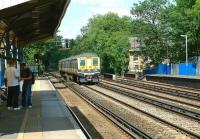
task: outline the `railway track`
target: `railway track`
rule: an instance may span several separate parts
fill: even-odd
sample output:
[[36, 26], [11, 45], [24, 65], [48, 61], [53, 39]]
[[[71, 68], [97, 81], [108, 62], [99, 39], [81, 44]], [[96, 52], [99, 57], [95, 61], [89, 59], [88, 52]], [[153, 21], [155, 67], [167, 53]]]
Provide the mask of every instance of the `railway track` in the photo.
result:
[[82, 90], [78, 84], [71, 82], [67, 82], [61, 78], [58, 74], [52, 74], [51, 75], [60, 80], [57, 82], [61, 82], [63, 83], [74, 92], [79, 96], [82, 98], [96, 109], [104, 115], [120, 128], [127, 134], [131, 136], [133, 138], [140, 139], [138, 138], [145, 139], [154, 139], [154, 137], [150, 135], [150, 134], [143, 131], [142, 129], [131, 124], [125, 120], [121, 118], [114, 113], [108, 109], [102, 106], [94, 101], [89, 97], [85, 95], [83, 95]]
[[134, 109], [138, 111], [143, 113], [144, 114], [149, 116], [157, 120], [158, 121], [163, 123], [176, 129], [177, 130], [179, 130], [179, 132], [183, 132], [189, 136], [191, 136], [193, 138], [200, 138], [200, 135], [194, 132], [192, 132], [192, 131], [177, 125], [177, 124], [174, 123], [166, 120], [157, 116], [155, 116], [155, 115], [145, 111], [146, 110], [142, 110], [139, 108], [129, 104], [126, 102], [121, 101], [119, 98], [118, 100], [114, 94], [113, 95], [109, 95], [105, 93], [104, 94], [105, 90], [101, 91], [99, 91], [100, 89], [99, 90], [95, 89], [94, 89], [91, 87], [88, 86], [86, 87], [96, 92], [100, 93], [100, 94], [110, 98], [126, 106]]
[[[118, 114], [107, 108], [107, 104], [106, 106], [100, 103], [96, 100], [87, 94], [92, 94], [87, 90], [83, 89], [85, 86], [80, 86], [76, 84], [72, 83], [66, 83], [65, 81], [65, 85], [66, 85], [70, 88], [78, 95], [88, 102], [89, 103], [94, 107], [100, 111], [105, 115], [117, 125], [134, 138], [155, 138], [154, 133], [153, 135], [149, 134], [149, 132], [140, 127], [138, 128], [137, 124], [135, 125], [129, 121], [127, 121], [127, 119], [120, 116], [120, 114]], [[200, 138], [200, 135], [175, 124], [156, 116], [152, 114], [152, 115], [145, 111], [138, 108], [132, 106], [126, 103], [121, 102], [118, 100], [114, 100], [115, 98], [101, 93], [101, 95], [104, 95], [104, 96], [113, 100], [125, 106], [136, 110], [139, 112], [143, 113], [143, 115], [147, 115], [165, 125], [169, 126], [175, 130], [189, 137], [190, 138]], [[92, 92], [92, 88], [85, 87], [91, 90]], [[93, 90], [94, 91], [100, 93], [97, 91]], [[60, 78], [59, 76], [56, 77]]]
[[121, 118], [117, 115], [108, 109], [102, 106], [96, 102], [91, 98], [86, 95], [85, 95], [80, 91], [81, 90], [76, 88], [78, 87], [71, 87], [72, 90], [89, 103], [104, 115], [113, 122], [117, 125], [127, 133], [134, 138], [151, 139], [155, 138], [154, 137], [148, 133], [147, 133], [140, 128], [136, 126], [131, 124], [127, 121]]
[[[169, 84], [160, 82], [148, 81], [143, 81], [135, 80], [135, 81], [140, 83], [141, 82], [145, 83], [146, 84], [150, 84], [155, 85], [155, 84], [159, 86], [170, 87], [168, 88], [173, 88], [177, 89], [181, 91], [182, 90], [186, 90], [190, 91], [199, 92], [200, 90], [200, 89], [189, 87], [177, 85]], [[134, 80], [129, 80], [129, 79], [127, 80], [132, 81]]]
[[169, 86], [169, 87], [162, 85], [162, 86], [158, 84], [157, 85], [155, 84], [139, 81], [123, 80], [120, 79], [118, 80], [103, 79], [106, 80], [114, 82], [128, 85], [136, 87], [150, 90], [171, 95], [177, 96], [189, 99], [194, 100], [200, 101], [200, 91], [197, 89], [191, 89], [187, 88], [189, 90], [184, 90], [185, 88], [179, 89], [181, 88], [174, 88], [174, 85], [173, 88]]
[[105, 83], [99, 83], [98, 86], [108, 89], [113, 91], [127, 96], [130, 97], [137, 99], [146, 103], [148, 103], [167, 110], [172, 111], [179, 114], [186, 116], [192, 119], [194, 119], [198, 121], [200, 121], [200, 111], [195, 110], [191, 110], [186, 108], [182, 106], [180, 106], [167, 102], [158, 100], [158, 99], [143, 95], [144, 94], [134, 93], [133, 91], [122, 89], [124, 88], [115, 87], [115, 85], [108, 85], [108, 81], [105, 85]]
[[129, 90], [133, 92], [138, 92], [138, 93], [153, 97], [157, 99], [163, 100], [164, 101], [168, 101], [174, 103], [178, 105], [182, 105], [192, 109], [195, 109], [200, 110], [200, 101], [192, 100], [189, 98], [190, 99], [180, 97], [167, 94], [154, 91], [151, 91], [147, 89], [140, 88], [134, 87], [130, 85], [122, 84], [110, 81], [104, 80], [103, 79], [101, 83], [109, 84], [113, 85], [117, 87], [123, 88]]

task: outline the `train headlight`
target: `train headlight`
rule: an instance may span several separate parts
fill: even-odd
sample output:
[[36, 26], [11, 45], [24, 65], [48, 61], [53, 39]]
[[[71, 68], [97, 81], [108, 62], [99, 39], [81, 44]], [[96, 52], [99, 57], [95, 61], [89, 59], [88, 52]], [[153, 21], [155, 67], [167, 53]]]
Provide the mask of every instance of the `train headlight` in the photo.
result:
[[82, 70], [78, 70], [78, 73], [82, 73]]

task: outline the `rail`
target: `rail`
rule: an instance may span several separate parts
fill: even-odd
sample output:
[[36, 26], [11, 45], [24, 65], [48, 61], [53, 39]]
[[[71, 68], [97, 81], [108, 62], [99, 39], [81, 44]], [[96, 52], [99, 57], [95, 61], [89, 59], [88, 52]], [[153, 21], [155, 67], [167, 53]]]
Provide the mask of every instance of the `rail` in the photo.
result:
[[[182, 101], [178, 99], [174, 99], [167, 97], [162, 96], [162, 94], [169, 94], [167, 93], [163, 92], [165, 93], [156, 92], [156, 91], [153, 93], [149, 92], [149, 90], [145, 89], [146, 90], [141, 90], [141, 88], [132, 88], [132, 86], [122, 83], [123, 84], [119, 83], [121, 84], [116, 84], [116, 82], [113, 83], [113, 80], [112, 83], [110, 83], [108, 82], [110, 84], [112, 84], [118, 87], [125, 88], [123, 89], [128, 89], [128, 90], [140, 93], [153, 96], [159, 98], [175, 102], [183, 104], [194, 107], [199, 109], [200, 107], [200, 105], [196, 105], [192, 103], [187, 103], [189, 102]], [[106, 82], [108, 81], [103, 80], [105, 81], [102, 80], [102, 82], [108, 83]], [[125, 85], [127, 86], [122, 86]]]
[[[86, 137], [88, 139], [92, 139], [92, 138], [81, 122], [71, 108], [65, 103], [66, 108], [67, 108], [76, 122], [79, 126], [82, 131]], [[54, 77], [59, 79], [59, 83], [60, 82], [65, 82], [65, 80], [61, 79], [60, 76], [58, 76], [52, 73], [47, 74], [45, 75], [50, 75]], [[62, 100], [64, 99], [59, 95]], [[54, 83], [58, 83], [58, 82], [54, 82]]]
[[[155, 85], [136, 82], [131, 81], [127, 80], [117, 80], [113, 81], [112, 79], [112, 82], [121, 83], [128, 85], [130, 85], [136, 87], [140, 87], [144, 89], [152, 90], [153, 91], [157, 91], [163, 93], [179, 96], [180, 97], [189, 98], [194, 100], [198, 100], [199, 102], [200, 98], [200, 93], [194, 93], [190, 92], [177, 89], [169, 88], [165, 87], [161, 86], [163, 87]], [[105, 79], [108, 80], [110, 79]]]
[[176, 125], [177, 124], [171, 123], [163, 119], [151, 114], [144, 111], [128, 104], [117, 99], [111, 96], [105, 94], [100, 91], [96, 90], [92, 88], [88, 87], [88, 88], [92, 90], [100, 93], [105, 96], [114, 100], [124, 105], [134, 109], [151, 117], [160, 121], [161, 122], [162, 122], [180, 131], [180, 132], [184, 132], [190, 136], [192, 136], [192, 138], [197, 138], [199, 139], [200, 137], [200, 135], [199, 135], [188, 130]]
[[94, 101], [89, 97], [85, 95], [82, 94], [78, 89], [74, 87], [73, 89], [72, 85], [70, 88], [78, 95], [82, 98], [87, 102], [93, 106], [93, 107], [99, 111], [113, 122], [121, 128], [127, 133], [134, 138], [138, 138], [139, 137], [145, 139], [154, 139], [151, 135], [147, 133], [140, 128], [133, 125], [132, 125], [112, 112], [108, 109], [102, 106]]
[[58, 76], [57, 76], [52, 73], [50, 73], [50, 75], [56, 77], [54, 78], [59, 78], [63, 84], [64, 84], [70, 89], [78, 95], [87, 102], [104, 115], [114, 123], [117, 125], [128, 134], [134, 138], [152, 139], [154, 138], [149, 134], [145, 132], [140, 128], [133, 125], [132, 125], [112, 112], [108, 109], [102, 106], [91, 99], [87, 96], [84, 96], [79, 89], [80, 89], [79, 87], [75, 86], [76, 84], [71, 82], [67, 82], [63, 79], [62, 79]]
[[200, 113], [199, 111], [191, 110], [185, 108], [180, 106], [173, 105], [167, 102], [160, 101], [156, 99], [152, 98], [142, 95], [138, 94], [134, 94], [130, 91], [124, 90], [122, 89], [109, 86], [108, 87], [108, 83], [106, 84], [99, 83], [98, 86], [111, 90], [124, 95], [137, 99], [146, 103], [147, 103], [163, 108], [167, 110], [173, 111], [174, 112], [188, 117], [192, 119], [194, 119], [198, 121], [200, 120]]

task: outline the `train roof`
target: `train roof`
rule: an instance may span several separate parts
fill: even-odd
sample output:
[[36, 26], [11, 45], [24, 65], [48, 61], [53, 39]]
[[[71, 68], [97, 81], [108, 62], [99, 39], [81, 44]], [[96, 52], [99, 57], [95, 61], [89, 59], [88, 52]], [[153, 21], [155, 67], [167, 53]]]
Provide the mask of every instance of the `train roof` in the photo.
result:
[[70, 58], [66, 58], [59, 61], [60, 62], [67, 60], [69, 60], [76, 59], [80, 57], [91, 56], [99, 56], [97, 54], [93, 53], [83, 53], [78, 55], [77, 55], [69, 57]]

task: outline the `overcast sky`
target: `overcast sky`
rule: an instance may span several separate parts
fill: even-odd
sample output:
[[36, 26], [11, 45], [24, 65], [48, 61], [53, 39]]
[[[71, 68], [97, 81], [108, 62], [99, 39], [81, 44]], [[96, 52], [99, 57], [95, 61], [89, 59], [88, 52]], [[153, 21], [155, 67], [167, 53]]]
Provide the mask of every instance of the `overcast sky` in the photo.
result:
[[131, 8], [133, 5], [133, 3], [139, 3], [137, 2], [142, 0], [71, 0], [71, 2], [62, 21], [60, 28], [59, 27], [60, 32], [59, 34], [63, 36], [65, 38], [74, 38], [78, 35], [80, 34], [80, 29], [87, 24], [89, 17], [90, 19], [93, 15], [100, 14], [105, 14], [109, 12], [113, 12], [117, 13], [122, 16], [123, 15], [131, 16], [130, 13]]

